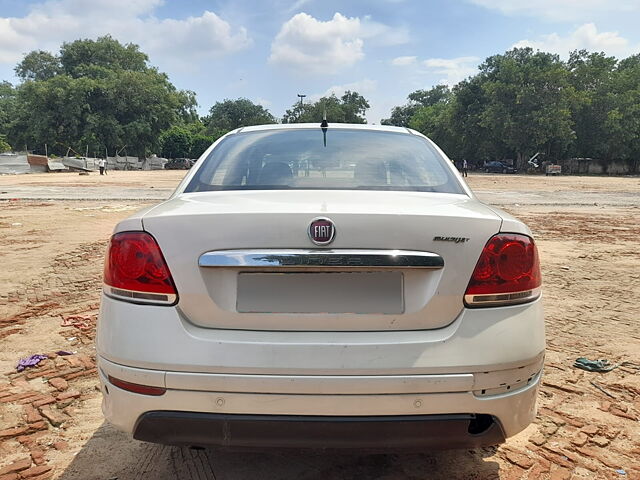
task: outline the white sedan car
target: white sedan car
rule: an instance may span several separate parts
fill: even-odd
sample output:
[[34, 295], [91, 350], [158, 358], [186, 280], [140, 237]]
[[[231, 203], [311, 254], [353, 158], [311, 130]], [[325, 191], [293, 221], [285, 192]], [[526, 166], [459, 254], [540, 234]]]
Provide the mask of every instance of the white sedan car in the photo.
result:
[[106, 258], [97, 345], [105, 417], [138, 440], [174, 445], [391, 449], [464, 448], [497, 444], [524, 429], [534, 418], [545, 347], [538, 253], [529, 229], [517, 219], [476, 199], [443, 152], [427, 138], [407, 128], [318, 123], [245, 127], [229, 133], [209, 148], [168, 200], [137, 213], [116, 225]]

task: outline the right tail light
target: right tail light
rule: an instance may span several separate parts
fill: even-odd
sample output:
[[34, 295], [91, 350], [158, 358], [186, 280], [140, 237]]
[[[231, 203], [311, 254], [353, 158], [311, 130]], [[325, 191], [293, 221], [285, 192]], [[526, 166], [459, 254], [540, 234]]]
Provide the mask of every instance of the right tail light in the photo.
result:
[[464, 298], [465, 306], [470, 307], [488, 307], [517, 304], [529, 302], [539, 298], [541, 291], [541, 276], [538, 253], [533, 239], [525, 235], [508, 233], [494, 235], [484, 247], [470, 280]]

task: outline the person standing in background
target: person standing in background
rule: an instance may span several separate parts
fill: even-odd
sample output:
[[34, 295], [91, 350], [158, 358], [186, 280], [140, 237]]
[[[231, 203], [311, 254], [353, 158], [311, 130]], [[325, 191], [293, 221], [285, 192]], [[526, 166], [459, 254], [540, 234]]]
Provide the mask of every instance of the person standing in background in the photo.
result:
[[468, 163], [466, 159], [463, 159], [462, 166], [462, 173], [464, 177], [467, 177], [468, 175]]
[[98, 161], [98, 165], [100, 173], [100, 175], [104, 175], [105, 169], [105, 163], [106, 163], [104, 159], [99, 159]]

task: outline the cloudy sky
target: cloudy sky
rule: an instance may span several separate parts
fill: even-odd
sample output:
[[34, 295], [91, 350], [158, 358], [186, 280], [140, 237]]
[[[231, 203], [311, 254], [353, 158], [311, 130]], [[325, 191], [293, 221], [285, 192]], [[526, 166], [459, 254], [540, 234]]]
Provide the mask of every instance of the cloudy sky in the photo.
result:
[[640, 0], [236, 0], [0, 0], [0, 79], [16, 82], [12, 69], [25, 53], [36, 48], [56, 52], [62, 42], [109, 34], [123, 42], [135, 42], [150, 56], [151, 63], [167, 73], [178, 88], [195, 90], [203, 114], [219, 99], [245, 97], [263, 105], [278, 117], [303, 93], [310, 100], [331, 92], [340, 94], [347, 89], [358, 91], [370, 100], [369, 122], [378, 123], [381, 118], [388, 117], [392, 106], [404, 103], [409, 92], [441, 83], [453, 84], [475, 72], [478, 64], [489, 55], [503, 52], [513, 46], [528, 46], [558, 53], [565, 58], [570, 50], [583, 48], [622, 57], [640, 52]]

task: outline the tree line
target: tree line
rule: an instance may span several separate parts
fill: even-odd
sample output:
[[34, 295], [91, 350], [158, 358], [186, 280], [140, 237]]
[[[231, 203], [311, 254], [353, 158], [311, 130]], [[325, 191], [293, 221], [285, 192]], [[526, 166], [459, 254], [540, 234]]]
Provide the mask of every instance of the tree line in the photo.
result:
[[389, 118], [382, 120], [383, 124], [410, 127], [427, 135], [445, 150], [450, 157], [475, 162], [497, 159], [513, 159], [520, 169], [532, 155], [540, 153], [540, 158], [552, 162], [565, 158], [594, 158], [608, 161], [640, 158], [640, 54], [621, 60], [603, 53], [592, 53], [582, 50], [572, 52], [567, 61], [562, 61], [559, 56], [526, 48], [515, 48], [505, 53], [489, 57], [479, 66], [479, 73], [451, 87], [440, 85], [428, 90], [418, 90], [410, 94], [405, 105], [394, 107]]
[[[154, 153], [171, 158], [198, 158], [214, 140], [229, 131], [242, 126], [276, 123], [277, 119], [265, 108], [245, 98], [219, 101], [210, 108], [208, 115], [201, 117], [196, 112], [197, 102], [195, 92], [177, 89], [169, 80], [168, 76], [149, 64], [149, 57], [133, 44], [123, 44], [108, 35], [94, 40], [79, 40], [62, 44], [58, 54], [38, 50], [27, 53], [14, 70], [21, 83], [15, 86], [6, 81], [0, 82], [0, 152], [10, 150], [29, 150], [38, 153], [102, 156], [119, 154], [144, 157]], [[326, 109], [329, 121], [365, 123], [364, 113], [370, 104], [356, 92], [346, 92], [342, 97], [330, 96], [303, 105], [295, 104], [285, 114], [282, 123], [322, 120], [321, 109]]]
[[[331, 94], [312, 102], [294, 102], [279, 120], [265, 108], [245, 98], [223, 100], [214, 104], [205, 116], [198, 116], [196, 96], [192, 91], [177, 89], [166, 75], [150, 64], [148, 56], [133, 44], [123, 44], [108, 35], [94, 40], [79, 40], [62, 44], [57, 55], [42, 51], [29, 52], [15, 68], [19, 83], [0, 82], [0, 150], [28, 150], [43, 153], [47, 144], [48, 153], [99, 156], [120, 154], [146, 156], [155, 153], [169, 158], [198, 157], [214, 141], [226, 132], [242, 126], [273, 123], [320, 122], [325, 115], [329, 122], [366, 123], [365, 115], [370, 106], [367, 100], [357, 92], [349, 91], [340, 96]], [[451, 158], [473, 162], [512, 158], [521, 169], [529, 157], [537, 153], [548, 162], [571, 157], [588, 157], [606, 160], [640, 158], [640, 54], [622, 60], [600, 53], [573, 51], [565, 62], [557, 55], [525, 48], [517, 48], [489, 57], [479, 67], [479, 72], [451, 87], [443, 85], [410, 93], [406, 104], [394, 107], [383, 124], [414, 128], [432, 138]]]

